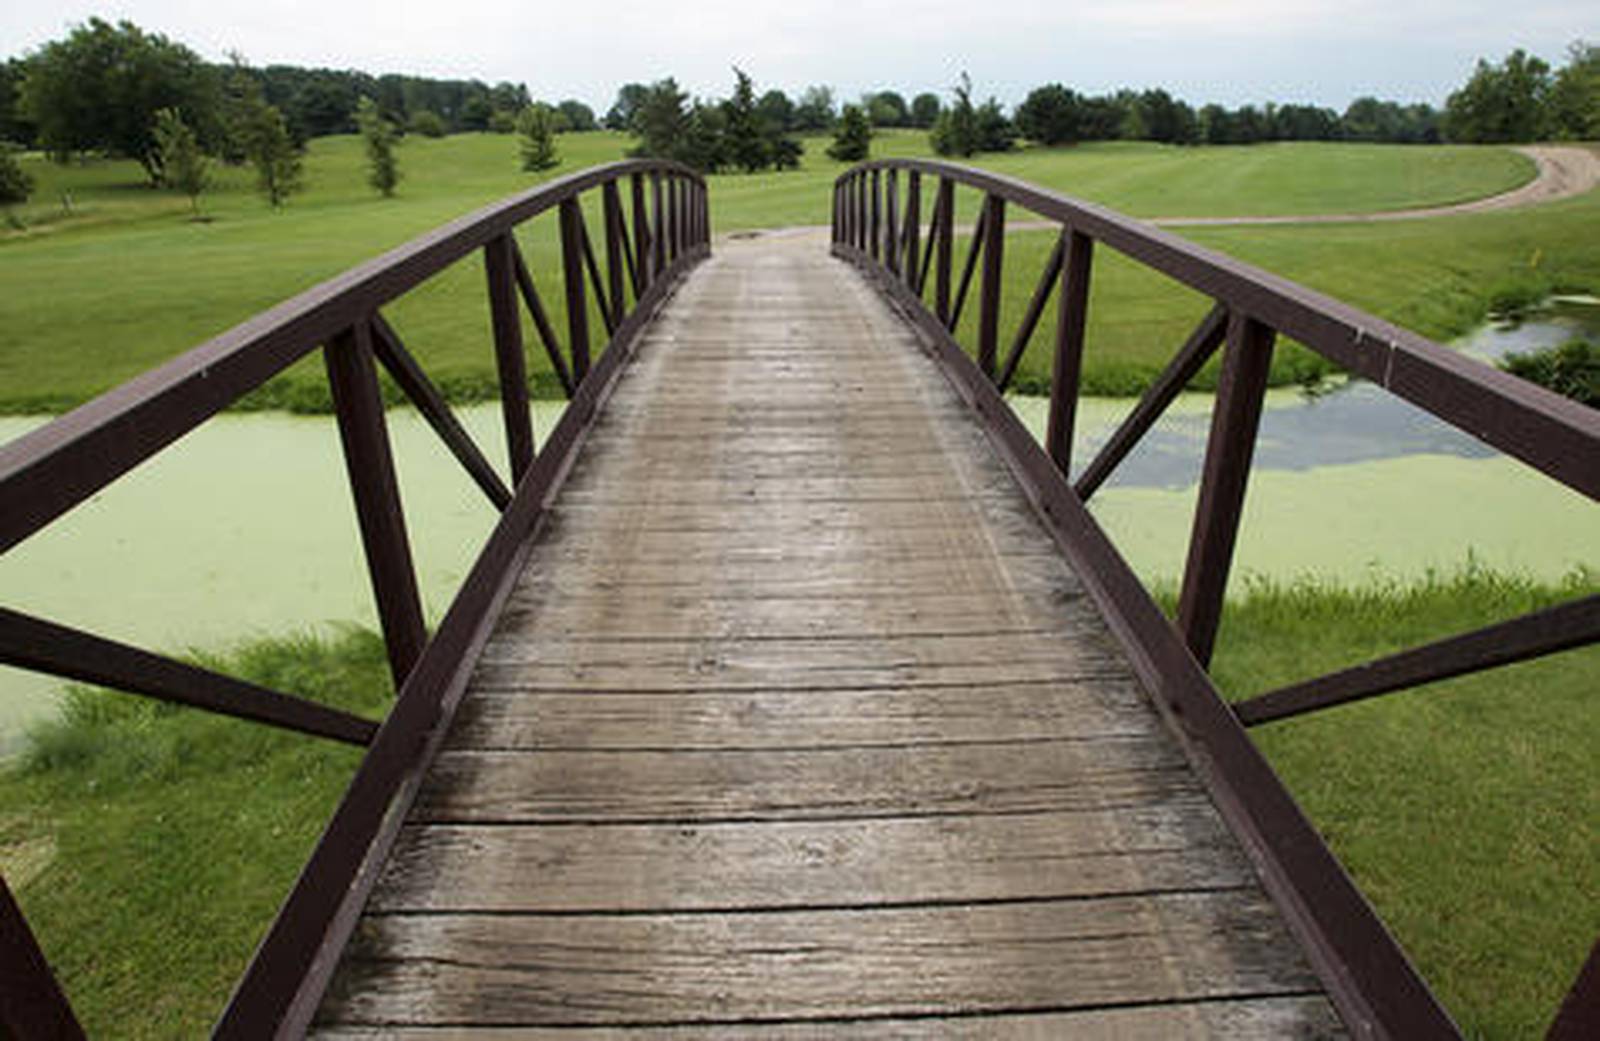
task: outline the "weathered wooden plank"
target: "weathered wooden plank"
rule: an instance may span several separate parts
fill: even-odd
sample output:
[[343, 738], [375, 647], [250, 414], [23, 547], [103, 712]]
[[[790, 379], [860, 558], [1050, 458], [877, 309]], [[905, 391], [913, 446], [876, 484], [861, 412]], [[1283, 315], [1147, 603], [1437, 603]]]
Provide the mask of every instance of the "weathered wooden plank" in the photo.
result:
[[[595, 538], [614, 539], [618, 530], [634, 533], [712, 532], [745, 534], [765, 545], [778, 541], [804, 541], [831, 530], [854, 532], [864, 539], [908, 529], [922, 529], [919, 540], [930, 543], [962, 534], [975, 534], [985, 541], [1001, 540], [1042, 546], [1051, 544], [1025, 503], [1008, 496], [966, 496], [919, 501], [901, 500], [865, 505], [846, 501], [798, 502], [779, 508], [768, 502], [720, 502], [708, 507], [682, 503], [665, 503], [646, 510], [621, 510], [610, 506], [560, 501], [549, 511], [548, 539], [579, 541]], [[577, 518], [573, 525], [557, 527], [560, 519]]]
[[665, 590], [730, 599], [786, 599], [829, 598], [841, 595], [878, 596], [901, 594], [912, 596], [934, 590], [1042, 590], [1079, 588], [1080, 579], [1059, 557], [1035, 552], [996, 556], [975, 560], [953, 560], [943, 556], [899, 556], [890, 561], [878, 561], [861, 554], [810, 553], [796, 546], [785, 552], [746, 555], [737, 559], [699, 560], [638, 560], [598, 554], [567, 556], [544, 555], [530, 565], [517, 585], [516, 596], [533, 600], [545, 597], [602, 594], [610, 590], [646, 591]]
[[371, 913], [494, 911], [498, 913], [749, 910], [954, 903], [1244, 887], [1255, 884], [1251, 870], [1206, 799], [1186, 796], [1132, 809], [1013, 815], [853, 821], [556, 827], [407, 825], [368, 906]]
[[[1201, 1041], [1218, 1037], [1236, 1041], [1328, 1041], [1346, 1034], [1326, 999], [1316, 995], [1191, 1002], [1060, 1012], [875, 1020], [848, 1019], [706, 1025], [648, 1026], [628, 1029], [626, 1036], [641, 1041], [816, 1041], [836, 1038], [857, 1041], [915, 1041], [937, 1038], [953, 1041], [1051, 1041], [1067, 1037], [1075, 1041]], [[437, 1041], [465, 1038], [462, 1027], [403, 1026], [322, 1028], [312, 1035], [322, 1041]], [[470, 1036], [477, 1041], [594, 1041], [618, 1036], [614, 1028], [491, 1027], [474, 1029]]]
[[976, 906], [852, 911], [560, 917], [503, 915], [374, 916], [366, 919], [346, 955], [345, 972], [324, 1007], [325, 1021], [475, 1024], [739, 1021], [797, 1017], [923, 1015], [1128, 1004], [1305, 992], [1316, 985], [1266, 899], [1246, 889], [1214, 892]]
[[436, 760], [413, 809], [412, 821], [437, 823], [832, 819], [853, 817], [1037, 812], [1140, 805], [1200, 789], [1174, 745], [1163, 737], [1117, 736], [1092, 740], [770, 750], [567, 752], [442, 752]]
[[798, 503], [862, 503], [859, 519], [870, 525], [880, 503], [927, 503], [1012, 495], [1009, 476], [997, 472], [961, 474], [944, 469], [920, 473], [863, 474], [841, 473], [806, 475], [797, 473], [781, 479], [758, 479], [738, 473], [719, 477], [676, 477], [647, 484], [631, 474], [590, 473], [561, 495], [562, 509], [596, 507], [618, 511], [674, 506], [689, 507], [701, 514], [716, 514], [729, 507], [748, 512], [753, 508]]
[[507, 603], [495, 640], [526, 638], [553, 642], [569, 637], [612, 640], [718, 638], [767, 640], [846, 635], [859, 637], [951, 634], [1038, 630], [1055, 626], [1064, 631], [1098, 622], [1097, 609], [1080, 588], [1034, 592], [1004, 591], [990, 596], [978, 591], [947, 593], [925, 592], [913, 598], [900, 595], [789, 599], [696, 597], [674, 593], [653, 595], [631, 592], [543, 599], [518, 598]]
[[936, 686], [1046, 682], [1088, 678], [1127, 678], [1127, 664], [1108, 634], [1066, 642], [1055, 632], [798, 640], [750, 640], [703, 638], [684, 640], [570, 640], [543, 642], [517, 639], [490, 639], [472, 680], [473, 690], [544, 689], [680, 690], [805, 689]]
[[1160, 724], [1133, 682], [1098, 678], [1049, 684], [911, 689], [649, 693], [542, 692], [476, 693], [464, 702], [448, 740], [447, 748], [500, 750], [669, 748], [684, 749], [864, 745], [909, 745], [959, 741], [1007, 741], [1121, 736], [1156, 733]]

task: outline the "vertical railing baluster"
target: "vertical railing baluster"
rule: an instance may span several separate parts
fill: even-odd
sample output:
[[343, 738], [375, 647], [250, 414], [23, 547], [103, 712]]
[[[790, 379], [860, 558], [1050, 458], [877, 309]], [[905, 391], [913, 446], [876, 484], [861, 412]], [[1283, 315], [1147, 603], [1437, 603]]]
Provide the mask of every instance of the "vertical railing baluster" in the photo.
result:
[[898, 172], [894, 167], [885, 171], [885, 219], [883, 253], [883, 262], [892, 275], [899, 275], [898, 244]]
[[651, 237], [654, 260], [652, 266], [652, 281], [660, 275], [667, 265], [666, 247], [666, 216], [661, 172], [651, 172], [653, 210], [652, 214], [654, 231]]
[[696, 188], [699, 201], [701, 216], [700, 237], [700, 244], [709, 248], [713, 231], [709, 201], [708, 188], [702, 184]]
[[851, 183], [852, 227], [851, 245], [858, 251], [866, 251], [866, 219], [864, 181], [865, 177], [864, 173], [858, 172], [852, 175]]
[[1230, 317], [1228, 340], [1223, 360], [1178, 609], [1178, 626], [1195, 658], [1205, 667], [1211, 659], [1233, 556], [1274, 345], [1275, 330], [1252, 318], [1236, 313]]
[[516, 245], [509, 232], [491, 240], [484, 248], [485, 269], [487, 277], [491, 319], [503, 417], [506, 434], [512, 488], [518, 483], [534, 459], [535, 447], [528, 392], [521, 317], [516, 304]]
[[920, 172], [914, 170], [908, 172], [905, 212], [905, 245], [903, 270], [905, 285], [916, 293], [919, 283], [919, 265], [920, 203], [921, 187]]
[[936, 278], [935, 302], [936, 314], [942, 325], [948, 328], [950, 323], [953, 253], [954, 197], [954, 183], [950, 178], [941, 177], [936, 202]]
[[583, 250], [583, 217], [579, 201], [575, 196], [561, 201], [559, 213], [565, 283], [565, 293], [569, 333], [569, 347], [575, 386], [581, 386], [589, 369], [589, 337]]
[[370, 579], [396, 690], [403, 684], [426, 644], [426, 633], [373, 356], [369, 319], [364, 319], [329, 342], [323, 352]]
[[650, 241], [648, 219], [645, 202], [644, 179], [642, 173], [634, 173], [630, 178], [635, 260], [634, 266], [635, 300], [641, 297], [651, 282], [650, 263]]
[[64, 1041], [83, 1041], [85, 1035], [64, 993], [59, 986], [33, 933], [4, 880], [0, 876], [0, 1036], [25, 1041], [48, 1039]]
[[877, 169], [872, 169], [869, 175], [870, 216], [869, 251], [874, 261], [881, 261], [880, 253], [882, 220], [881, 192], [882, 184], [881, 172]]
[[980, 370], [993, 381], [996, 372], [999, 315], [1002, 291], [1005, 199], [997, 194], [991, 193], [985, 196], [982, 256], [982, 280], [980, 288], [980, 309], [978, 330], [977, 359]]
[[681, 254], [682, 244], [681, 232], [680, 179], [674, 175], [669, 175], [667, 179], [668, 229], [668, 251], [669, 263], [675, 263]]
[[1093, 250], [1093, 238], [1074, 229], [1064, 228], [1065, 258], [1060, 277], [1060, 293], [1046, 442], [1046, 451], [1064, 478], [1069, 476], [1076, 407], [1079, 393]]
[[870, 184], [870, 177], [865, 170], [859, 174], [857, 187], [859, 224], [857, 248], [863, 253], [869, 253], [871, 229], [869, 192]]
[[616, 180], [609, 180], [602, 186], [602, 206], [605, 229], [605, 241], [604, 248], [606, 260], [608, 297], [607, 301], [610, 306], [611, 328], [614, 332], [621, 324], [627, 310], [625, 296], [624, 271], [623, 220], [620, 194]]

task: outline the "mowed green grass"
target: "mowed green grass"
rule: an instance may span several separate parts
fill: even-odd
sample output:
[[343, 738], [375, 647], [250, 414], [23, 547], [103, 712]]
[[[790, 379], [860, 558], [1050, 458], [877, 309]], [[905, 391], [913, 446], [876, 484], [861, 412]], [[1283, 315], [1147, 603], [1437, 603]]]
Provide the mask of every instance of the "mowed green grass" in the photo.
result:
[[[1508, 284], [1531, 285], [1542, 291], [1595, 291], [1600, 285], [1600, 191], [1528, 209], [1393, 222], [1186, 228], [1181, 233], [1203, 247], [1249, 262], [1438, 341], [1462, 335], [1485, 320], [1492, 292]], [[1211, 306], [1210, 299], [1103, 246], [1095, 249], [1083, 378], [1086, 393], [1130, 396], [1148, 386]], [[1056, 239], [1056, 232], [1022, 230], [1007, 235], [999, 351], [1003, 360]], [[1014, 389], [1048, 393], [1055, 308], [1053, 299], [1020, 364]], [[1297, 344], [1284, 344], [1275, 352], [1272, 380], [1275, 386], [1313, 380], [1334, 370], [1331, 364]], [[957, 336], [971, 351], [976, 343], [977, 283], [975, 279]], [[1216, 360], [1195, 381], [1200, 388], [1215, 386]], [[958, 243], [957, 264], [964, 258], [969, 237]], [[963, 212], [976, 213], [975, 196]], [[932, 301], [931, 278], [925, 294]]]
[[[1592, 695], [1600, 648], [1590, 648], [1256, 729], [1260, 746], [1469, 1037], [1499, 1041], [1539, 1036], [1587, 951], [1600, 910], [1600, 789], [1592, 784], [1593, 740], [1600, 709]], [[30, 757], [0, 774], [0, 863], [92, 1037], [152, 1039], [200, 1035], [214, 1019], [350, 777], [358, 752], [342, 746], [119, 695], [77, 694], [65, 720], [36, 733]], [[1222, 629], [1214, 673], [1224, 691], [1236, 698], [1600, 589], [1591, 576], [1555, 588], [1471, 570], [1420, 584], [1355, 588], [1258, 586], [1229, 608]], [[290, 639], [251, 644], [214, 667], [371, 716], [385, 711], [389, 687], [381, 640], [355, 630], [335, 639]]]
[[[62, 167], [35, 158], [27, 165], [40, 184], [33, 202], [18, 211], [29, 230], [0, 236], [0, 411], [56, 411], [82, 402], [318, 282], [447, 221], [542, 180], [518, 171], [512, 137], [480, 134], [437, 139], [408, 138], [401, 148], [403, 179], [397, 199], [381, 199], [366, 187], [359, 143], [351, 137], [313, 140], [305, 163], [308, 189], [275, 214], [253, 192], [250, 170], [221, 168], [216, 189], [202, 200], [209, 224], [187, 221], [187, 199], [146, 188], [131, 162], [100, 162]], [[1139, 214], [1198, 214], [1380, 209], [1445, 202], [1503, 190], [1530, 175], [1525, 159], [1503, 149], [1425, 149], [1355, 145], [1278, 145], [1244, 149], [1178, 149], [1153, 145], [1111, 144], [987, 157], [985, 165]], [[457, 401], [485, 397], [494, 385], [481, 261], [469, 257], [392, 307], [390, 316], [429, 370]], [[1118, 302], [1094, 319], [1105, 364], [1091, 364], [1089, 388], [1126, 392], [1141, 386], [1191, 308], [1182, 296], [1108, 266], [1102, 279]], [[824, 157], [825, 139], [811, 138], [801, 171], [711, 178], [715, 230], [827, 223], [832, 181], [845, 166]], [[557, 328], [565, 330], [552, 216], [526, 224], [521, 236]], [[631, 140], [624, 135], [601, 132], [560, 137], [563, 164], [548, 177], [622, 157]], [[328, 401], [319, 367], [304, 362], [254, 403], [320, 409]], [[926, 135], [901, 131], [879, 137], [875, 155], [926, 155]], [[1317, 257], [1335, 272], [1373, 267], [1373, 256], [1356, 246]], [[536, 349], [530, 365], [536, 393], [557, 394], [549, 364]], [[1371, 306], [1404, 308], [1402, 288], [1392, 284]], [[1322, 237], [1323, 230], [1277, 229], [1290, 237]], [[1018, 282], [1033, 277], [1015, 263], [1008, 270]], [[74, 200], [72, 216], [61, 212], [63, 194]], [[1023, 375], [1036, 379], [1039, 366], [1031, 359]]]
[[[1600, 917], [1600, 787], [1593, 782], [1600, 704], [1594, 696], [1600, 647], [1591, 647], [1253, 729], [1251, 735], [1469, 1038], [1516, 1039], [1541, 1037], [1593, 944]], [[1229, 697], [1242, 697], [1599, 591], [1595, 575], [1576, 576], [1562, 589], [1472, 570], [1408, 586], [1260, 586], [1227, 608], [1212, 674]]]

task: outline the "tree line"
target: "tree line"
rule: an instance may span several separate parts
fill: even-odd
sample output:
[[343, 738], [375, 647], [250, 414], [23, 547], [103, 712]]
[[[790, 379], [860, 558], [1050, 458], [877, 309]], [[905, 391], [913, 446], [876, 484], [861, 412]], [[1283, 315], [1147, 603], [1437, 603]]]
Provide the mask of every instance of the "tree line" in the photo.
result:
[[831, 87], [815, 84], [792, 98], [779, 88], [758, 93], [749, 74], [735, 67], [733, 92], [726, 99], [693, 98], [672, 79], [623, 85], [602, 119], [576, 98], [549, 105], [533, 102], [524, 84], [453, 80], [276, 65], [255, 69], [236, 56], [229, 64], [206, 63], [184, 45], [132, 25], [93, 18], [31, 54], [0, 63], [0, 186], [11, 199], [26, 181], [9, 154], [12, 147], [43, 148], [58, 158], [103, 151], [139, 160], [155, 185], [165, 181], [157, 113], [180, 120], [201, 155], [257, 164], [263, 192], [277, 205], [299, 179], [293, 153], [312, 137], [355, 132], [384, 143], [391, 165], [393, 141], [406, 132], [434, 136], [463, 131], [517, 132], [524, 169], [539, 170], [558, 162], [550, 134], [606, 127], [635, 135], [634, 155], [674, 158], [705, 171], [794, 168], [804, 153], [796, 134], [834, 131], [830, 156], [851, 162], [867, 156], [873, 128], [925, 128], [935, 152], [960, 156], [1011, 149], [1020, 138], [1048, 146], [1116, 139], [1183, 144], [1235, 145], [1287, 140], [1429, 143], [1448, 141], [1507, 143], [1548, 138], [1600, 138], [1600, 47], [1579, 41], [1560, 70], [1518, 49], [1498, 64], [1482, 60], [1442, 109], [1362, 96], [1341, 111], [1309, 104], [1194, 105], [1159, 88], [1083, 95], [1059, 82], [1038, 86], [1010, 113], [993, 97], [978, 103], [965, 72], [943, 100], [938, 94], [876, 90], [840, 106]]
[[[105, 150], [143, 161], [153, 153], [152, 114], [165, 107], [180, 110], [207, 150], [230, 159], [239, 158], [229, 124], [228, 99], [243, 81], [282, 116], [291, 141], [299, 147], [313, 137], [357, 132], [359, 100], [372, 98], [381, 116], [400, 131], [435, 136], [466, 131], [514, 132], [519, 114], [533, 103], [525, 84], [442, 79], [279, 65], [253, 68], [237, 57], [225, 64], [208, 63], [184, 45], [125, 21], [114, 24], [94, 17], [61, 39], [46, 44], [34, 53], [0, 62], [0, 140], [61, 155]], [[594, 130], [599, 124], [591, 108], [575, 98], [551, 105], [553, 130]]]

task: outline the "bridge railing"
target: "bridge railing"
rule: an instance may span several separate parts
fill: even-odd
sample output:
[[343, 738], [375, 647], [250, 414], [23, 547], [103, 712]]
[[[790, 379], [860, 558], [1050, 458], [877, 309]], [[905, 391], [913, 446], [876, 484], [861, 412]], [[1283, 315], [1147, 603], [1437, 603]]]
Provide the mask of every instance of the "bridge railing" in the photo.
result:
[[[0, 663], [368, 747], [358, 772], [217, 1025], [220, 1037], [299, 1036], [312, 1012], [405, 809], [420, 765], [454, 707], [545, 500], [646, 322], [686, 270], [708, 255], [710, 228], [705, 182], [697, 173], [675, 162], [632, 160], [591, 168], [493, 204], [338, 276], [0, 448], [0, 554], [8, 551], [295, 362], [321, 349], [397, 699], [380, 723], [11, 609], [0, 607]], [[425, 625], [380, 393], [379, 366], [412, 402], [501, 515], [438, 628], [430, 636]], [[503, 478], [467, 433], [381, 310], [419, 284], [480, 250], [483, 257], [493, 346], [509, 460]], [[83, 1035], [11, 893], [0, 883], [0, 1034], [22, 1038]], [[515, 234], [523, 223], [551, 211], [556, 215], [566, 323], [565, 342], [554, 327]], [[534, 443], [520, 301], [570, 403], [542, 449]], [[585, 218], [585, 194], [599, 192], [599, 251]], [[608, 339], [597, 357], [590, 351], [595, 313]]]
[[[1140, 676], [1187, 740], [1232, 822], [1262, 856], [1263, 870], [1349, 1022], [1375, 1024], [1380, 1037], [1454, 1037], [1457, 1031], [1242, 730], [1252, 726], [1600, 641], [1600, 596], [1592, 596], [1260, 695], [1227, 707], [1206, 674], [1218, 631], [1275, 341], [1285, 336], [1592, 499], [1600, 498], [1600, 413], [1257, 268], [1098, 206], [984, 170], [937, 161], [883, 160], [857, 165], [837, 179], [833, 191], [832, 251], [864, 269], [920, 329], [1005, 447], [1010, 462], [1128, 647]], [[1165, 617], [1084, 506], [1219, 349], [1220, 375], [1175, 620]], [[1097, 248], [1109, 248], [1212, 300], [1212, 306], [1118, 429], [1074, 478], [1072, 450], [1092, 272]], [[1009, 338], [1001, 328], [1007, 222], [1014, 208], [1058, 232], [1030, 298]], [[1003, 399], [1054, 294], [1056, 309], [1047, 427], [1041, 447]], [[1551, 1030], [1551, 1037], [1586, 1037], [1600, 1000], [1600, 943]], [[969, 357], [955, 338], [977, 278], [975, 348]], [[970, 226], [957, 229], [956, 188], [979, 193], [978, 215]], [[963, 259], [956, 263], [958, 233], [967, 239]]]

